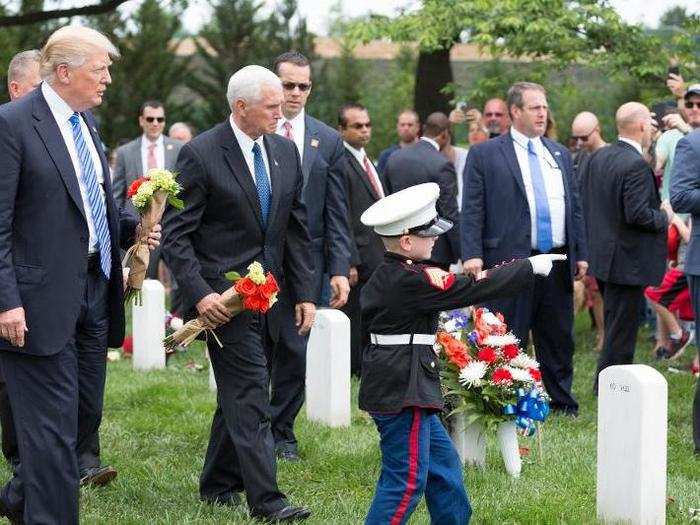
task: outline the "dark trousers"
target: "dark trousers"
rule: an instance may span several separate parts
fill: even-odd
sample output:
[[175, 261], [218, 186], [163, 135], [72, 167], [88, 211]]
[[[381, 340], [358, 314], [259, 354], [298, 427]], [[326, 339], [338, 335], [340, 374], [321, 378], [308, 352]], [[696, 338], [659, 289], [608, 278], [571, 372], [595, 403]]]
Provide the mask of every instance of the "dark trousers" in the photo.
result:
[[637, 336], [642, 310], [644, 287], [624, 285], [603, 281], [599, 279], [598, 284], [603, 298], [604, 316], [604, 339], [603, 348], [599, 357], [596, 375], [594, 379], [594, 392], [597, 392], [598, 376], [602, 370], [611, 365], [631, 364], [633, 362]]
[[467, 525], [471, 516], [471, 508], [462, 478], [462, 467], [457, 453], [437, 414], [414, 406], [392, 415], [372, 415], [380, 435], [381, 461], [381, 470], [374, 497], [364, 525], [406, 524], [424, 494], [432, 525]]
[[0, 496], [11, 510], [23, 510], [25, 523], [52, 523], [69, 524], [78, 523], [79, 468], [76, 450], [88, 451], [94, 444], [89, 437], [97, 432], [101, 419], [104, 388], [108, 322], [107, 313], [107, 282], [97, 274], [89, 274], [83, 302], [74, 337], [60, 352], [49, 356], [36, 356], [15, 352], [0, 352], [0, 362], [4, 373], [19, 446], [20, 463], [11, 479], [2, 489]]
[[294, 422], [304, 402], [305, 396], [306, 353], [307, 349], [308, 337], [299, 335], [295, 321], [294, 300], [287, 295], [283, 295], [277, 305], [279, 322], [279, 339], [272, 352], [270, 363], [270, 376], [271, 384], [270, 407], [272, 430], [276, 448], [283, 448], [297, 452], [297, 442], [294, 432]]
[[532, 331], [536, 355], [539, 362], [544, 385], [551, 399], [551, 408], [574, 414], [578, 412], [578, 404], [572, 393], [574, 340], [573, 335], [573, 291], [568, 261], [554, 263], [551, 273], [546, 277], [537, 276], [533, 285], [527, 290], [511, 298], [490, 302], [486, 306], [493, 311], [503, 313], [506, 323], [520, 341], [523, 348], [527, 346], [529, 338], [529, 332]]
[[[695, 337], [696, 345], [700, 346], [700, 276], [696, 275], [687, 275], [695, 317]], [[693, 438], [695, 451], [700, 453], [700, 382], [696, 382], [696, 386], [693, 404]]]
[[214, 341], [209, 341], [207, 345], [218, 389], [216, 410], [213, 417], [210, 438], [203, 469], [200, 478], [200, 497], [205, 500], [227, 499], [231, 493], [245, 490], [249, 508], [252, 515], [266, 515], [281, 509], [287, 504], [285, 495], [279, 491], [276, 476], [276, 463], [270, 422], [268, 373], [264, 347], [265, 330], [258, 315], [243, 313], [252, 317], [250, 324], [233, 342], [222, 339], [223, 349]]
[[0, 406], [0, 414], [1, 440], [2, 452], [5, 459], [14, 469], [19, 461], [19, 451], [13, 417], [3, 373], [0, 371]]

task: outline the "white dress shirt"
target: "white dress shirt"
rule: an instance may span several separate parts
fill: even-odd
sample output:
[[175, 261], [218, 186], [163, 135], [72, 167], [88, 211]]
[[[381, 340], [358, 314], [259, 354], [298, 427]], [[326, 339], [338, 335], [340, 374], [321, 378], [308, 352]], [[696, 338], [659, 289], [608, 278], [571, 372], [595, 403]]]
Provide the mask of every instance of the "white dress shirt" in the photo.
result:
[[[344, 141], [344, 145], [351, 153], [359, 163], [363, 171], [365, 171], [364, 159], [368, 158], [364, 149], [364, 148], [358, 150], [356, 149], [348, 143]], [[370, 170], [376, 186], [380, 192], [380, 198], [383, 198], [385, 196], [382, 184], [380, 179], [373, 164], [370, 159], [369, 164]]]
[[284, 117], [278, 121], [277, 130], [277, 135], [286, 136], [286, 130], [284, 126], [287, 121], [291, 124], [291, 132], [299, 153], [301, 162], [303, 162], [305, 135], [305, 112], [303, 108], [302, 111], [297, 116], [290, 120], [288, 120]]
[[422, 140], [433, 146], [439, 153], [440, 149], [440, 148], [437, 142], [433, 139], [428, 137], [423, 136], [419, 138]]
[[[89, 232], [89, 253], [98, 252], [98, 242], [92, 217], [92, 212], [89, 200], [88, 191], [83, 181], [82, 174], [82, 169], [73, 136], [72, 125], [69, 120], [74, 111], [47, 82], [42, 82], [41, 87], [42, 93], [58, 126], [69, 154], [79, 186]], [[86, 144], [93, 163], [101, 195], [104, 201], [104, 179], [101, 161], [88, 127], [81, 114], [79, 121], [83, 138]]]
[[274, 189], [271, 184], [269, 163], [263, 138], [263, 135], [254, 140], [242, 131], [234, 122], [232, 115], [229, 120], [238, 143], [242, 151], [246, 163], [254, 183], [255, 183], [255, 177], [254, 158], [253, 147], [255, 143], [259, 144], [269, 183], [270, 183], [271, 193]]
[[626, 137], [618, 137], [618, 140], [626, 143], [629, 144], [635, 148], [639, 153], [642, 157], [644, 157], [643, 150], [641, 144], [633, 140]]
[[[165, 167], [164, 141], [162, 133], [155, 142], [155, 155], [157, 168], [162, 169]], [[149, 146], [152, 142], [144, 135], [142, 135], [141, 144], [141, 152], [142, 166], [144, 173], [148, 170], [148, 158]]]
[[550, 152], [544, 145], [540, 137], [530, 138], [519, 132], [512, 126], [510, 132], [514, 143], [514, 147], [525, 187], [531, 220], [531, 249], [537, 249], [537, 215], [535, 194], [530, 171], [528, 155], [528, 141], [531, 140], [538, 158], [544, 182], [549, 207], [553, 247], [563, 247], [566, 243], [565, 202], [565, 192], [561, 170]]

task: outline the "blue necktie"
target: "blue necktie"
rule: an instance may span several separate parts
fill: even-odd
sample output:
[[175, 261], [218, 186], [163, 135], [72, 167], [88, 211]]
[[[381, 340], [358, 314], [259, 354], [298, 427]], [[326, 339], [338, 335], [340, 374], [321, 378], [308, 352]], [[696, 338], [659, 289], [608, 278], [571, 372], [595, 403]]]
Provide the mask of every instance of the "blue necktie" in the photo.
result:
[[528, 144], [528, 159], [532, 183], [535, 197], [537, 228], [537, 249], [541, 252], [545, 253], [550, 251], [552, 247], [552, 242], [551, 219], [546, 189], [542, 172], [538, 157], [535, 151], [533, 142], [529, 139]]
[[82, 134], [80, 123], [80, 117], [78, 113], [73, 113], [69, 120], [72, 126], [73, 136], [81, 168], [80, 175], [88, 195], [88, 200], [91, 210], [92, 221], [99, 246], [101, 268], [105, 277], [109, 280], [111, 271], [111, 244], [104, 200], [100, 190], [96, 172], [90, 153]]
[[253, 147], [254, 160], [255, 182], [257, 187], [263, 223], [263, 228], [266, 230], [271, 200], [271, 190], [264, 162], [262, 156], [260, 145], [256, 142]]

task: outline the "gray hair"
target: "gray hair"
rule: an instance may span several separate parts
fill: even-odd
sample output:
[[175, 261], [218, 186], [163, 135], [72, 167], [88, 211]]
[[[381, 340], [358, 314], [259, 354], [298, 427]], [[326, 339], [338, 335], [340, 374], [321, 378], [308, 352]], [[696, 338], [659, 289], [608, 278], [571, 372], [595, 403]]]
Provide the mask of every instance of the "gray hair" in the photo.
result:
[[250, 65], [242, 68], [233, 74], [230, 78], [226, 95], [229, 107], [233, 108], [234, 103], [238, 100], [242, 100], [248, 103], [259, 101], [261, 97], [262, 87], [267, 86], [278, 89], [282, 89], [281, 81], [278, 76], [268, 69], [258, 65]]
[[55, 69], [62, 64], [66, 64], [72, 67], [79, 67], [83, 65], [90, 54], [96, 51], [106, 51], [111, 58], [119, 58], [119, 52], [106, 36], [96, 30], [81, 26], [64, 26], [53, 33], [41, 51], [40, 72], [42, 79], [49, 81], [55, 79]]
[[8, 83], [22, 79], [25, 76], [30, 65], [34, 64], [38, 65], [40, 60], [40, 51], [35, 49], [23, 51], [16, 54], [11, 60], [9, 64], [7, 77]]
[[170, 127], [168, 133], [168, 135], [170, 135], [174, 132], [180, 130], [185, 130], [193, 134], [193, 130], [192, 129], [187, 123], [183, 122], [174, 122]]
[[508, 110], [510, 113], [510, 108], [514, 105], [517, 107], [522, 109], [524, 104], [523, 97], [523, 92], [532, 90], [540, 92], [546, 96], [546, 90], [542, 85], [531, 82], [517, 82], [510, 87], [507, 93], [507, 101], [506, 101]]

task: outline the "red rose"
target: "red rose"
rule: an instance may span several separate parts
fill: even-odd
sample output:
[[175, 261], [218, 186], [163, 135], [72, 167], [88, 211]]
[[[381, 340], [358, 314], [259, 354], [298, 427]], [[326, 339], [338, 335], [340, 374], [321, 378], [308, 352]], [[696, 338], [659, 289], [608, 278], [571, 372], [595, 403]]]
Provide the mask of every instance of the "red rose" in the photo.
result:
[[271, 296], [279, 291], [279, 287], [273, 277], [268, 273], [268, 280], [263, 284], [259, 286], [258, 291], [260, 295], [266, 299], [269, 299]]
[[502, 350], [504, 358], [508, 360], [510, 360], [516, 357], [519, 353], [519, 348], [517, 345], [513, 344], [509, 344], [509, 345], [504, 346]]
[[257, 311], [257, 299], [253, 296], [249, 296], [244, 298], [243, 305], [246, 310]]
[[541, 373], [538, 369], [534, 368], [529, 368], [529, 373], [533, 380], [537, 382], [540, 382], [542, 378]]
[[127, 192], [127, 197], [130, 198], [136, 194], [139, 188], [145, 181], [150, 180], [144, 176], [133, 181], [129, 188]]
[[248, 277], [245, 277], [240, 279], [235, 283], [234, 287], [237, 293], [247, 298], [248, 297], [256, 293], [257, 289], [257, 285]]
[[491, 364], [496, 361], [497, 357], [496, 353], [493, 348], [489, 347], [484, 347], [478, 351], [477, 357], [478, 359], [487, 363]]
[[510, 371], [505, 368], [497, 368], [492, 375], [492, 379], [493, 383], [500, 384], [510, 384], [512, 381], [512, 375]]

